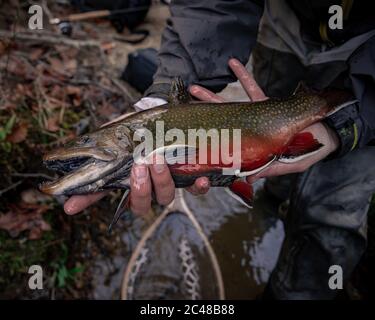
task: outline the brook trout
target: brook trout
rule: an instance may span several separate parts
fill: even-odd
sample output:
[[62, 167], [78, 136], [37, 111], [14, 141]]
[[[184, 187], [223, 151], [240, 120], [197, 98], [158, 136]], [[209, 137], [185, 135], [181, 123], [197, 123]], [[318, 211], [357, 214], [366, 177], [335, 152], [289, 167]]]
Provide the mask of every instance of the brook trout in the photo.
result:
[[[299, 133], [304, 129], [314, 123], [321, 120], [329, 114], [353, 102], [351, 95], [348, 92], [334, 89], [316, 93], [304, 89], [285, 99], [270, 99], [258, 102], [192, 103], [182, 81], [177, 79], [172, 85], [168, 104], [133, 114], [121, 120], [79, 137], [64, 147], [44, 155], [44, 162], [48, 168], [62, 172], [63, 176], [55, 181], [43, 183], [39, 188], [45, 193], [55, 195], [65, 195], [86, 194], [111, 189], [122, 189], [129, 190], [130, 172], [134, 159], [133, 153], [142, 141], [134, 141], [134, 133], [147, 129], [154, 139], [158, 132], [157, 122], [162, 121], [165, 131], [178, 129], [187, 136], [191, 129], [217, 130], [228, 129], [232, 135], [236, 129], [241, 129], [240, 166], [231, 174], [223, 174], [223, 169], [229, 166], [220, 159], [218, 163], [212, 161], [212, 157], [208, 156], [206, 163], [174, 163], [169, 166], [176, 187], [186, 187], [192, 185], [196, 178], [204, 176], [209, 178], [212, 186], [228, 187], [238, 199], [250, 206], [252, 199], [252, 187], [239, 178], [256, 174], [270, 165], [273, 161], [290, 162], [297, 161], [318, 151], [323, 145], [309, 133]], [[165, 151], [172, 149], [179, 151], [190, 159], [197, 158], [199, 146], [191, 147], [187, 142], [165, 142], [164, 147], [151, 150], [165, 156]], [[234, 157], [232, 140], [228, 148]], [[123, 200], [128, 199], [128, 190]], [[213, 147], [213, 143], [208, 143], [208, 147]], [[221, 148], [220, 144], [214, 147]]]

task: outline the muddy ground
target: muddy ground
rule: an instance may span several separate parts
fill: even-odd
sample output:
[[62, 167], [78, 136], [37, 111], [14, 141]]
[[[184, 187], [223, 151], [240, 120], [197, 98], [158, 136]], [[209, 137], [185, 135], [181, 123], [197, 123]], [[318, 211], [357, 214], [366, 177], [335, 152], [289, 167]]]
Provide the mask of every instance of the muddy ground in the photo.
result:
[[[0, 251], [0, 298], [35, 299], [119, 299], [121, 280], [130, 255], [145, 228], [154, 220], [156, 213], [143, 220], [129, 216], [121, 220], [111, 235], [106, 232], [121, 194], [115, 192], [80, 215], [67, 217], [62, 210], [63, 198], [51, 198], [37, 192], [37, 184], [53, 176], [42, 166], [42, 156], [44, 152], [62, 145], [75, 136], [95, 128], [121, 114], [132, 111], [132, 104], [142, 95], [119, 78], [127, 62], [127, 54], [140, 48], [159, 47], [161, 33], [169, 13], [166, 5], [155, 2], [141, 27], [150, 31], [150, 36], [137, 45], [124, 43], [120, 37], [130, 37], [126, 30], [120, 36], [107, 20], [98, 20], [75, 24], [72, 38], [63, 37], [57, 29], [46, 24], [45, 29], [40, 31], [41, 39], [35, 40], [26, 28], [28, 1], [0, 1]], [[276, 261], [283, 234], [283, 225], [274, 208], [269, 214], [259, 214], [270, 206], [259, 188], [258, 206], [251, 212], [230, 202], [220, 191], [211, 191], [207, 197], [194, 198], [186, 194], [186, 200], [191, 210], [197, 215], [216, 251], [222, 270], [228, 298], [253, 299], [260, 294]], [[375, 211], [370, 216], [369, 249], [346, 291], [345, 297], [358, 299], [371, 297], [375, 287], [373, 274], [375, 250]], [[35, 264], [42, 265], [44, 272], [44, 290], [30, 290], [28, 286], [28, 267]], [[46, 19], [74, 12], [71, 7], [52, 1], [42, 1]], [[233, 84], [223, 94], [231, 99], [241, 99], [238, 84]], [[161, 208], [155, 207], [155, 213], [160, 212]]]
[[[121, 238], [126, 222], [122, 221], [112, 234], [108, 235], [107, 230], [120, 195], [115, 193], [77, 217], [66, 216], [62, 209], [63, 198], [53, 199], [39, 193], [37, 187], [39, 183], [51, 177], [52, 173], [45, 170], [42, 164], [42, 156], [46, 151], [59, 146], [83, 132], [89, 131], [122, 114], [132, 110], [132, 104], [140, 97], [140, 93], [119, 78], [126, 65], [128, 54], [140, 48], [159, 47], [161, 33], [168, 13], [167, 6], [155, 3], [141, 27], [150, 31], [150, 36], [137, 45], [129, 44], [121, 40], [131, 37], [127, 29], [120, 35], [107, 20], [98, 20], [74, 24], [72, 38], [62, 36], [57, 28], [47, 24], [50, 16], [62, 16], [75, 12], [69, 5], [56, 5], [54, 1], [42, 1], [44, 12], [44, 29], [39, 31], [40, 40], [29, 39], [30, 32], [27, 27], [29, 5], [27, 1], [0, 1], [0, 172], [0, 298], [119, 298], [118, 292], [105, 292], [105, 284], [110, 281], [111, 275], [124, 267], [124, 260], [116, 264], [117, 258], [127, 256], [130, 249], [123, 246]], [[45, 272], [45, 289], [38, 291], [28, 290], [28, 267], [34, 264], [42, 265]], [[26, 38], [16, 38], [20, 34], [26, 34]], [[50, 42], [51, 38], [59, 42]]]

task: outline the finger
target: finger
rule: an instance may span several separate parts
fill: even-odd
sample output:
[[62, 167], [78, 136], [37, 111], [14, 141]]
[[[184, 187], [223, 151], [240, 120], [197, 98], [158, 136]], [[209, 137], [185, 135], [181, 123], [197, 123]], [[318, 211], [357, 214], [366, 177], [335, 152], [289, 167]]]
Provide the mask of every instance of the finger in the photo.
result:
[[157, 200], [159, 204], [163, 205], [167, 205], [173, 201], [175, 193], [175, 185], [167, 165], [164, 161], [163, 157], [155, 159], [158, 161], [156, 163], [150, 166], [151, 175], [154, 188]]
[[194, 195], [198, 195], [207, 193], [210, 187], [210, 182], [208, 178], [206, 177], [201, 177], [197, 179], [196, 179], [195, 183], [191, 186], [185, 189]]
[[267, 98], [262, 90], [258, 85], [254, 79], [244, 66], [236, 59], [232, 58], [233, 59], [230, 59], [228, 64], [240, 82], [249, 97], [252, 101], [259, 101], [267, 99]]
[[69, 215], [73, 215], [78, 213], [82, 211], [108, 194], [109, 192], [105, 191], [107, 192], [102, 192], [86, 195], [76, 195], [71, 197], [66, 201], [64, 205], [64, 209], [65, 213]]
[[190, 93], [195, 97], [200, 100], [210, 102], [220, 103], [225, 101], [224, 98], [223, 98], [204, 88], [198, 85], [192, 85], [189, 89]]
[[151, 181], [148, 167], [145, 165], [134, 164], [132, 169], [130, 183], [131, 188], [130, 199], [130, 207], [134, 214], [143, 215], [147, 214], [151, 207]]

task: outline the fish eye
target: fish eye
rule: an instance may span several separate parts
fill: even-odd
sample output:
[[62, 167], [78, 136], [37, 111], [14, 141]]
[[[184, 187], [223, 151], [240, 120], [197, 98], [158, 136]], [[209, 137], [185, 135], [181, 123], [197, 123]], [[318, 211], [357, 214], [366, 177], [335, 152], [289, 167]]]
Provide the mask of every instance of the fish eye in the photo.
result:
[[82, 136], [79, 141], [79, 143], [85, 144], [86, 143], [90, 142], [91, 140], [89, 136], [85, 135], [86, 136]]

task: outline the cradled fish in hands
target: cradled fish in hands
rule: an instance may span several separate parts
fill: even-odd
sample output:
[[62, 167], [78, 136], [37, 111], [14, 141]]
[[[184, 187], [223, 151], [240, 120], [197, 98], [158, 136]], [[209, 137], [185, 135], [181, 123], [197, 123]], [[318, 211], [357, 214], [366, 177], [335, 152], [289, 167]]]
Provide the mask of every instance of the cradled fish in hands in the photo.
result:
[[[41, 191], [54, 195], [67, 195], [86, 194], [111, 189], [125, 189], [126, 191], [119, 208], [128, 202], [130, 186], [130, 173], [134, 158], [133, 154], [136, 148], [142, 142], [134, 140], [134, 135], [138, 129], [147, 129], [155, 138], [157, 131], [157, 122], [162, 120], [165, 132], [171, 129], [179, 129], [188, 136], [188, 131], [192, 129], [216, 130], [227, 129], [231, 132], [236, 129], [241, 129], [241, 155], [238, 168], [231, 174], [223, 174], [223, 170], [229, 166], [222, 161], [213, 162], [208, 155], [206, 163], [200, 163], [198, 158], [199, 147], [186, 144], [177, 144], [172, 141], [165, 143], [164, 147], [151, 151], [164, 155], [167, 150], [181, 151], [189, 159], [196, 157], [197, 161], [180, 162], [168, 164], [176, 187], [186, 187], [192, 185], [197, 177], [208, 177], [213, 187], [228, 187], [237, 198], [249, 206], [252, 201], [252, 187], [240, 178], [256, 174], [275, 161], [288, 162], [297, 161], [318, 151], [323, 146], [310, 132], [301, 133], [302, 130], [339, 109], [353, 102], [352, 96], [345, 90], [328, 89], [322, 92], [315, 92], [304, 89], [285, 99], [270, 99], [258, 102], [195, 103], [189, 102], [189, 96], [181, 80], [177, 79], [172, 85], [168, 103], [159, 107], [132, 114], [121, 120], [103, 127], [91, 133], [83, 135], [62, 148], [44, 155], [44, 162], [48, 168], [61, 172], [64, 175], [55, 181], [43, 183], [40, 187]], [[121, 213], [119, 209], [114, 217], [116, 221]], [[229, 150], [234, 150], [231, 140]], [[219, 143], [215, 148], [222, 148]]]

